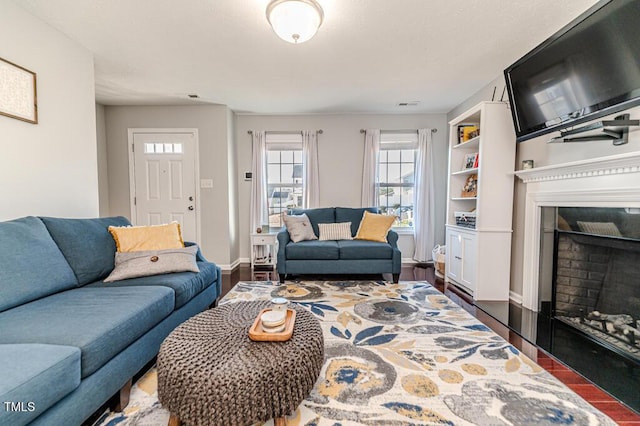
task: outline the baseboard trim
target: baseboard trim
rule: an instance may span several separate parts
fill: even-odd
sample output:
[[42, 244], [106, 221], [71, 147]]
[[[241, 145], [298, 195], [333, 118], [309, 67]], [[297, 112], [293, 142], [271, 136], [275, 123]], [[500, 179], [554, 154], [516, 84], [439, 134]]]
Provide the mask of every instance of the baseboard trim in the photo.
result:
[[415, 260], [411, 258], [402, 258], [401, 260], [401, 264], [405, 264], [409, 265], [411, 264], [415, 264], [420, 263]]
[[249, 263], [249, 259], [245, 259], [239, 258], [230, 264], [217, 264], [217, 266], [219, 266], [223, 272], [230, 272], [239, 267], [241, 263]]
[[515, 303], [521, 305], [522, 303], [522, 295], [521, 295], [510, 290], [509, 293], [509, 299]]

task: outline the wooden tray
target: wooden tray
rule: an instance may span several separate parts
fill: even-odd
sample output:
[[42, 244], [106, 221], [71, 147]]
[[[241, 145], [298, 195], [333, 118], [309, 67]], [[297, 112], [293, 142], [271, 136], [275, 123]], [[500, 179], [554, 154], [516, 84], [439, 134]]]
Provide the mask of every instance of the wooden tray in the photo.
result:
[[285, 328], [283, 331], [276, 333], [272, 333], [264, 332], [262, 325], [261, 318], [262, 314], [273, 309], [269, 308], [265, 308], [259, 313], [249, 331], [249, 338], [254, 341], [273, 341], [280, 342], [289, 340], [292, 337], [296, 313], [296, 311], [288, 308], [285, 319]]

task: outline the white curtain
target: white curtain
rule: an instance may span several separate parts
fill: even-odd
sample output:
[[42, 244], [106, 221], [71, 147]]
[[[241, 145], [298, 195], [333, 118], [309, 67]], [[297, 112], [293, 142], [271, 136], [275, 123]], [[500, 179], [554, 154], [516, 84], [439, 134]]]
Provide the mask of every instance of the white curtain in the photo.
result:
[[414, 235], [415, 245], [414, 260], [421, 262], [425, 262], [432, 259], [432, 250], [435, 244], [435, 204], [434, 200], [435, 194], [433, 158], [433, 150], [432, 133], [431, 129], [418, 129], [418, 146], [415, 170], [414, 211]]
[[254, 131], [252, 138], [252, 181], [250, 211], [250, 232], [254, 232], [264, 224], [268, 224], [267, 203], [267, 188], [266, 165], [266, 143], [264, 131]]
[[303, 197], [303, 208], [314, 208], [319, 207], [319, 175], [318, 156], [317, 135], [317, 131], [302, 131], [303, 158], [303, 186], [304, 190]]
[[377, 206], [378, 202], [377, 191], [378, 159], [380, 147], [380, 129], [367, 129], [365, 132], [365, 145], [364, 154], [363, 177], [362, 182], [361, 203], [362, 207], [368, 207]]

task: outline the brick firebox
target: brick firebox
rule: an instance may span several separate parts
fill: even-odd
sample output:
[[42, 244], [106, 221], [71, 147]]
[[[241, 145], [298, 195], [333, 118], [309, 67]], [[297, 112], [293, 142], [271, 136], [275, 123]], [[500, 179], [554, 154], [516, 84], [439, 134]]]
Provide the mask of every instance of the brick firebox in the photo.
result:
[[556, 315], [578, 315], [581, 308], [585, 314], [594, 311], [610, 314], [630, 314], [637, 320], [640, 315], [640, 242], [624, 241], [613, 238], [559, 232], [557, 242], [556, 284], [555, 288], [556, 302]]

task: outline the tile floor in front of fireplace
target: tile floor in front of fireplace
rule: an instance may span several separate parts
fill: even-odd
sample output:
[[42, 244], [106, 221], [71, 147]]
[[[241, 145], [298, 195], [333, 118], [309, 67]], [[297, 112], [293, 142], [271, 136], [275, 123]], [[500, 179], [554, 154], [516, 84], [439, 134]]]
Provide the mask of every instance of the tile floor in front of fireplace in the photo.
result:
[[[606, 414], [620, 425], [640, 425], [640, 416], [590, 382], [582, 376], [560, 362], [554, 357], [535, 345], [524, 339], [517, 333], [492, 316], [472, 304], [468, 296], [452, 288], [446, 287], [441, 279], [435, 279], [432, 267], [412, 266], [403, 266], [400, 278], [402, 280], [417, 280], [429, 282], [498, 334], [525, 354], [594, 406]], [[276, 272], [262, 271], [254, 271], [247, 266], [242, 266], [229, 274], [223, 274], [223, 295], [227, 293], [237, 282], [251, 280], [261, 281], [266, 280], [278, 280]], [[388, 280], [392, 277], [384, 277]]]

